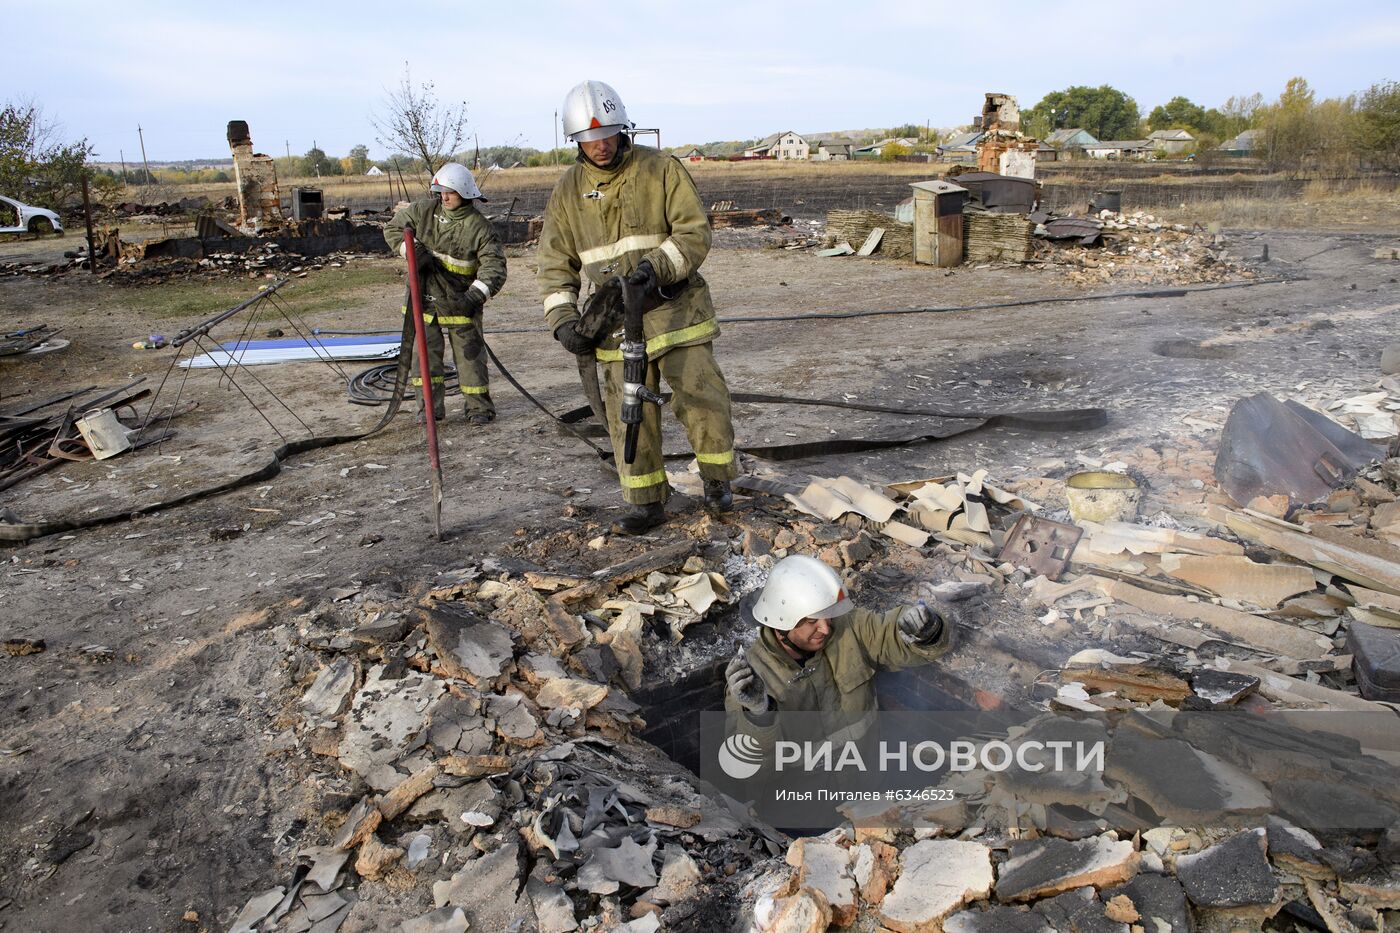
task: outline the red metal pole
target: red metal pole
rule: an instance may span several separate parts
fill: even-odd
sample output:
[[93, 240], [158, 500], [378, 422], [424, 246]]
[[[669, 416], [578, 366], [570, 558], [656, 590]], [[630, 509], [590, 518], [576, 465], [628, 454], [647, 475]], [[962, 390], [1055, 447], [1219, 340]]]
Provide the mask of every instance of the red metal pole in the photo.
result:
[[441, 538], [442, 485], [431, 374], [427, 348], [421, 289], [417, 268], [414, 231], [411, 226], [404, 229], [404, 238], [411, 305], [409, 311], [413, 317], [421, 384], [420, 398], [426, 429], [434, 502], [433, 518], [435, 537]]

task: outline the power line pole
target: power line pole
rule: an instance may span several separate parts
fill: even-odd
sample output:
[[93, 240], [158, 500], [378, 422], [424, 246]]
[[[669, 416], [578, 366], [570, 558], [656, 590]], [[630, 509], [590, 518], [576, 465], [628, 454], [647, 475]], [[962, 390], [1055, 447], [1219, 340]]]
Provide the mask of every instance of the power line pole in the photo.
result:
[[559, 147], [558, 140], [559, 123], [557, 109], [553, 115], [554, 147], [551, 156], [551, 162], [557, 165]]
[[290, 158], [290, 151], [289, 140], [284, 140], [284, 144], [286, 148], [286, 155], [289, 160]]
[[150, 173], [149, 166], [144, 145], [144, 139], [142, 127], [138, 123], [138, 135], [140, 142], [143, 160], [144, 175], [143, 184], [149, 185], [152, 181]]
[[126, 174], [127, 176], [127, 171], [124, 159], [124, 151], [119, 148], [119, 158], [121, 159], [122, 173], [122, 187], [125, 191], [127, 181]]

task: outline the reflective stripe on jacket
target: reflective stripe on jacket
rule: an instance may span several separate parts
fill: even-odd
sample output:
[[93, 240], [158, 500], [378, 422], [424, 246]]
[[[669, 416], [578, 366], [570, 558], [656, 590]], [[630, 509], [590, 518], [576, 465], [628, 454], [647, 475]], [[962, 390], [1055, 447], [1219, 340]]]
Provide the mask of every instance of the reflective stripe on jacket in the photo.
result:
[[[649, 356], [656, 357], [672, 347], [699, 344], [715, 339], [719, 331], [708, 286], [697, 270], [709, 253], [711, 234], [707, 215], [691, 177], [678, 160], [656, 150], [629, 144], [617, 168], [602, 169], [580, 157], [555, 186], [546, 210], [538, 251], [540, 291], [549, 330], [577, 318], [580, 289], [584, 275], [596, 288], [613, 276], [630, 274], [644, 258], [650, 262], [664, 293], [675, 297], [645, 315], [644, 324]], [[596, 353], [600, 361], [619, 360], [620, 332], [606, 338]]]

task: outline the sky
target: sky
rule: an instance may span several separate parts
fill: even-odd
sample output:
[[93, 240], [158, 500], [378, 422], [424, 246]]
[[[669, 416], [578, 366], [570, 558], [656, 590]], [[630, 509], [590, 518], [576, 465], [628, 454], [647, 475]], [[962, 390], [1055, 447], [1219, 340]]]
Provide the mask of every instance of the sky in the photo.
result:
[[640, 127], [660, 127], [664, 146], [761, 137], [780, 131], [816, 132], [927, 123], [946, 128], [964, 125], [980, 110], [984, 91], [1011, 93], [1028, 109], [1047, 92], [1078, 84], [1113, 86], [1134, 97], [1143, 113], [1179, 94], [1207, 107], [1256, 90], [1272, 101], [1292, 76], [1304, 76], [1320, 97], [1348, 95], [1381, 81], [1400, 80], [1400, 1], [1358, 0], [1334, 9], [1294, 0], [1185, 0], [1149, 6], [1129, 0], [1004, 1], [983, 16], [978, 4], [892, 0], [729, 3], [722, 0], [574, 2], [306, 2], [129, 0], [123, 4], [82, 0], [0, 0], [7, 49], [0, 100], [34, 100], [69, 139], [88, 138], [101, 161], [140, 159], [139, 124], [150, 161], [229, 157], [224, 130], [229, 119], [247, 120], [257, 151], [300, 154], [315, 145], [336, 157], [363, 143], [375, 158], [388, 155], [370, 120], [408, 68], [414, 83], [432, 81], [442, 101], [466, 101], [470, 125], [481, 145], [510, 144], [546, 149], [554, 145], [555, 113], [569, 87], [589, 77], [611, 83]]

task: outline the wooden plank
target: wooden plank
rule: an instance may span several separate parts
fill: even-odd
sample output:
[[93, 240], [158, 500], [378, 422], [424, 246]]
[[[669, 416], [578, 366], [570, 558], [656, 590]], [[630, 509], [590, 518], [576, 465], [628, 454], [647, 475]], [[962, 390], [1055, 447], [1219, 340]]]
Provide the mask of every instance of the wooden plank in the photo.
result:
[[1311, 568], [1290, 564], [1258, 564], [1244, 556], [1214, 555], [1210, 556], [1167, 553], [1160, 557], [1160, 568], [1169, 575], [1204, 588], [1218, 595], [1268, 609], [1274, 608], [1290, 597], [1315, 590], [1317, 584]]
[[872, 229], [865, 241], [857, 252], [858, 256], [865, 257], [870, 256], [878, 246], [885, 232], [885, 228], [881, 227], [877, 227]]
[[1178, 552], [1205, 555], [1242, 555], [1245, 550], [1237, 543], [1195, 533], [1115, 521], [1099, 524], [1085, 521], [1077, 523], [1086, 529], [1086, 543], [1091, 550], [1112, 553], [1127, 551], [1133, 554]]
[[628, 560], [597, 571], [592, 574], [594, 580], [620, 587], [646, 576], [652, 572], [682, 563], [699, 549], [698, 541], [687, 540], [659, 548], [646, 550], [638, 556]]
[[1400, 613], [1400, 596], [1376, 591], [1355, 585], [1347, 587], [1357, 606], [1366, 609], [1381, 609]]
[[1119, 581], [1100, 578], [1099, 589], [1107, 596], [1151, 613], [1200, 622], [1223, 633], [1230, 640], [1242, 643], [1262, 653], [1314, 660], [1326, 654], [1332, 649], [1330, 640], [1294, 626], [1230, 609], [1211, 603], [1156, 593]]
[[1260, 693], [1277, 702], [1288, 702], [1325, 708], [1363, 712], [1394, 713], [1388, 706], [1318, 684], [1313, 684], [1275, 672], [1248, 662], [1225, 659], [1218, 659], [1217, 664], [1221, 670], [1258, 677], [1260, 681]]
[[1400, 550], [1373, 539], [1365, 539], [1325, 525], [1314, 525], [1306, 532], [1297, 526], [1282, 527], [1288, 523], [1264, 521], [1257, 517], [1237, 512], [1226, 515], [1227, 524], [1236, 534], [1374, 590], [1400, 596]]
[[1154, 669], [1144, 664], [1106, 664], [1108, 665], [1076, 666], [1064, 668], [1061, 673], [1063, 679], [1078, 681], [1088, 688], [1101, 692], [1112, 692], [1127, 699], [1149, 703], [1159, 699], [1170, 705], [1178, 705], [1192, 694], [1191, 689], [1187, 682], [1169, 673]]

